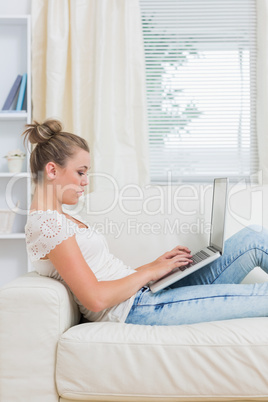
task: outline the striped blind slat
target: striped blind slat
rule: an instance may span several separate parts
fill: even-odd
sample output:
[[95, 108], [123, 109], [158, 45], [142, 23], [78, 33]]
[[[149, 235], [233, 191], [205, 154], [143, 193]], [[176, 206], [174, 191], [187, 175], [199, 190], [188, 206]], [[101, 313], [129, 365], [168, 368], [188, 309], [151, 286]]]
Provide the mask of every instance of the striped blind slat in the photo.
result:
[[151, 178], [152, 182], [166, 182], [171, 173], [174, 181], [208, 180], [216, 176], [243, 177], [258, 171], [258, 153], [256, 135], [256, 5], [254, 0], [140, 0], [145, 56]]

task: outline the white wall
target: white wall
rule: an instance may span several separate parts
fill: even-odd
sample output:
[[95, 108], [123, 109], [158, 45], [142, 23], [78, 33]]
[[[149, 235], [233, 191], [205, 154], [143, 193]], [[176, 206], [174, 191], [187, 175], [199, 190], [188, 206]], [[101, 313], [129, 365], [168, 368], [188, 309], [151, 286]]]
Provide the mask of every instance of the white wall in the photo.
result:
[[31, 12], [31, 0], [0, 0], [0, 15], [15, 15], [20, 14], [18, 15], [25, 14], [30, 14]]

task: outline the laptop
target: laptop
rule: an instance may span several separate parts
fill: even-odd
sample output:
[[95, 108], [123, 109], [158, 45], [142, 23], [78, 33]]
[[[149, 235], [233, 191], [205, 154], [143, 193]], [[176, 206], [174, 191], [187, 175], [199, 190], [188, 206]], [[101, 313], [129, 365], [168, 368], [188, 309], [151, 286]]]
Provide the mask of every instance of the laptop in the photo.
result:
[[211, 218], [210, 237], [208, 245], [200, 250], [192, 256], [193, 263], [189, 264], [186, 266], [176, 268], [163, 277], [156, 281], [151, 281], [148, 285], [153, 293], [157, 292], [162, 289], [178, 281], [210, 263], [218, 258], [223, 254], [224, 246], [224, 239], [225, 221], [227, 198], [228, 178], [214, 178]]

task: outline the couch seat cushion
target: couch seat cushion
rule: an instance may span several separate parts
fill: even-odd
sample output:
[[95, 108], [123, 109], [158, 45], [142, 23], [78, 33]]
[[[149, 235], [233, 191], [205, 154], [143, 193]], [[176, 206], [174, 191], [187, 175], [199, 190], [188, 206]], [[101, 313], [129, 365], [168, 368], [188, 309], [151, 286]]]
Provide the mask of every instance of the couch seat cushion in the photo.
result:
[[156, 396], [161, 400], [206, 400], [220, 398], [251, 400], [257, 398], [268, 398], [268, 318], [256, 318], [205, 323], [192, 325], [163, 327], [159, 326], [144, 326], [115, 323], [88, 323], [73, 327], [63, 334], [59, 342], [57, 355], [56, 381], [60, 396], [68, 400], [112, 400], [117, 401], [133, 396], [133, 401], [146, 400]]

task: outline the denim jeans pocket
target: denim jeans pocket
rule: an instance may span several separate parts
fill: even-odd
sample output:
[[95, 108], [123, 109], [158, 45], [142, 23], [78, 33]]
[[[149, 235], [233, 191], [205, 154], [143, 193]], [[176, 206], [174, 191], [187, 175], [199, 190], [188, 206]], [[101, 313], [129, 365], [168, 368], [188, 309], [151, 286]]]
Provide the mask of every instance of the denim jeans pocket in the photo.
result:
[[136, 305], [140, 305], [143, 298], [145, 294], [149, 291], [150, 291], [149, 287], [145, 286], [142, 288], [141, 288], [136, 298], [135, 303]]

